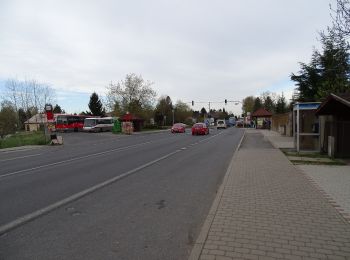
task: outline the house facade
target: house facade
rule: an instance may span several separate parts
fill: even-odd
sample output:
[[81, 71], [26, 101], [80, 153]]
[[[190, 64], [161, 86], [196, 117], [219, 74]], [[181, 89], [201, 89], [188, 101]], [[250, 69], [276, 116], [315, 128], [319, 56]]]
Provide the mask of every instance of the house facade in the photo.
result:
[[31, 117], [31, 118], [24, 122], [25, 130], [26, 131], [37, 131], [44, 128], [44, 124], [48, 123], [47, 122], [46, 114], [44, 113], [40, 113]]

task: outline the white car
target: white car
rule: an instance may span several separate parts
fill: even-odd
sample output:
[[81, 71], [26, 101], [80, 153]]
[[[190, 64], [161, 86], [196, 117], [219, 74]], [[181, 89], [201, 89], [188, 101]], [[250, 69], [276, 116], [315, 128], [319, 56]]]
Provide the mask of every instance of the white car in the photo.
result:
[[224, 129], [228, 128], [227, 127], [225, 120], [217, 120], [217, 129], [223, 128]]

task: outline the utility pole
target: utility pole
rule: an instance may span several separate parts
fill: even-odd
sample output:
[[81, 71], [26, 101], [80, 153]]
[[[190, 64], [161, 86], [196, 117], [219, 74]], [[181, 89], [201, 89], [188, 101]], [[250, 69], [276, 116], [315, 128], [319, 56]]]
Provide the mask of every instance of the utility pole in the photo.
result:
[[172, 122], [174, 126], [174, 109], [173, 107], [172, 112], [173, 115]]

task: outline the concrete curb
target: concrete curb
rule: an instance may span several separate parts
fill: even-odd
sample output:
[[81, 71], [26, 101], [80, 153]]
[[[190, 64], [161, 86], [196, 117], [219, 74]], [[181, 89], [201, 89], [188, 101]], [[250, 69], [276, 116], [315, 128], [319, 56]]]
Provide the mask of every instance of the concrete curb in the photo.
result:
[[0, 153], [5, 153], [19, 151], [24, 151], [36, 149], [48, 146], [46, 145], [27, 145], [25, 146], [20, 146], [8, 148], [4, 148], [0, 149]]
[[130, 135], [142, 135], [146, 134], [144, 135], [150, 134], [154, 134], [161, 133], [170, 132], [170, 129], [166, 129], [164, 130], [160, 130], [148, 131], [134, 132]]
[[238, 145], [233, 155], [227, 170], [224, 177], [222, 184], [220, 186], [216, 196], [208, 214], [208, 215], [202, 227], [199, 235], [196, 241], [189, 257], [188, 260], [197, 260], [199, 259], [206, 240], [211, 226], [215, 216], [222, 197], [225, 186], [226, 186], [227, 180], [230, 174], [233, 167], [233, 162], [237, 152], [239, 149], [245, 136], [246, 130], [244, 130], [244, 132]]

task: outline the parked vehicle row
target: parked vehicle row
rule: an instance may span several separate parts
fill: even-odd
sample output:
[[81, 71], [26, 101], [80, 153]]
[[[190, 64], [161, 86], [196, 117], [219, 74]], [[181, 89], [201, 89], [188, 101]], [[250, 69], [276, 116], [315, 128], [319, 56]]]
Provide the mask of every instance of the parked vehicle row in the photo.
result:
[[111, 117], [103, 117], [101, 118], [86, 118], [84, 121], [83, 131], [92, 132], [96, 132], [111, 131], [113, 127], [114, 123], [114, 119]]
[[[192, 135], [205, 135], [209, 134], [209, 125], [205, 123], [196, 123], [192, 126], [191, 131]], [[184, 133], [186, 132], [185, 127], [186, 129], [186, 125], [182, 123], [177, 123], [173, 125], [171, 129], [171, 133]], [[220, 119], [218, 120], [217, 121], [217, 129], [226, 129], [227, 127], [226, 121], [224, 119]]]
[[73, 115], [59, 114], [55, 116], [55, 131], [62, 132], [74, 131], [75, 132], [81, 131], [90, 132], [94, 132], [111, 131], [113, 127], [115, 120], [113, 117], [97, 117], [82, 115]]

